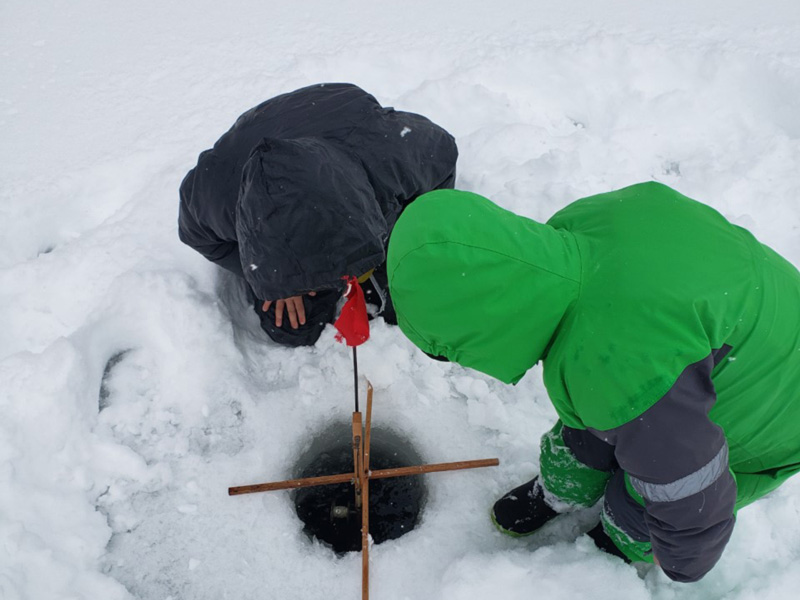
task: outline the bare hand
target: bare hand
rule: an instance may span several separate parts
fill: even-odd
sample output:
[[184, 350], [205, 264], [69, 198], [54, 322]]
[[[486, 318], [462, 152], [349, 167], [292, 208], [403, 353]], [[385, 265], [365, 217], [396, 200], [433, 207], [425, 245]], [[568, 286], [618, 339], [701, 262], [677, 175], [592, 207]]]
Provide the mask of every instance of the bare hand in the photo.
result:
[[[302, 294], [284, 299], [277, 300], [276, 305], [276, 311], [275, 323], [276, 327], [281, 327], [283, 322], [284, 307], [288, 314], [291, 327], [295, 329], [306, 323], [306, 318]], [[273, 301], [267, 301], [262, 304], [262, 311], [267, 312]], [[309, 292], [309, 296], [315, 296], [317, 292]]]

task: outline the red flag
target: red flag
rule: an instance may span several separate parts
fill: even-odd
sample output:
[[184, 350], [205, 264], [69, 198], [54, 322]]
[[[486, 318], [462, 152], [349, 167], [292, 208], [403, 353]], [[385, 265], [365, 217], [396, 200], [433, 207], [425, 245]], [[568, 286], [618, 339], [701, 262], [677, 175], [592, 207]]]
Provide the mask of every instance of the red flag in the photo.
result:
[[337, 341], [346, 341], [347, 346], [354, 347], [363, 344], [369, 337], [369, 326], [366, 305], [363, 291], [356, 277], [347, 278], [348, 289], [345, 295], [347, 299], [339, 317], [333, 324], [339, 332], [336, 336]]

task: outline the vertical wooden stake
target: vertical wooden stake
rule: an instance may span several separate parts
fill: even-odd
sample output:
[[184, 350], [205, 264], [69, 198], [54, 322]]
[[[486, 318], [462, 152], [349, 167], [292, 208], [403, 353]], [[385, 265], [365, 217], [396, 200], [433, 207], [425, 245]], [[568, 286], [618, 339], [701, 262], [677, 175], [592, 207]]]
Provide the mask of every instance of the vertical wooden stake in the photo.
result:
[[371, 428], [371, 422], [373, 386], [368, 382], [367, 401], [367, 407], [363, 448], [362, 469], [363, 469], [361, 478], [362, 488], [362, 525], [361, 529], [362, 539], [362, 600], [368, 600], [369, 596], [369, 463]]
[[362, 600], [368, 600], [369, 596], [369, 480], [366, 476], [362, 478], [363, 485], [362, 490], [362, 528], [361, 532], [362, 536]]
[[364, 459], [364, 469], [368, 476], [369, 472], [370, 466], [369, 456], [370, 450], [371, 428], [372, 405], [373, 391], [373, 387], [369, 381], [367, 381], [367, 408], [365, 426]]

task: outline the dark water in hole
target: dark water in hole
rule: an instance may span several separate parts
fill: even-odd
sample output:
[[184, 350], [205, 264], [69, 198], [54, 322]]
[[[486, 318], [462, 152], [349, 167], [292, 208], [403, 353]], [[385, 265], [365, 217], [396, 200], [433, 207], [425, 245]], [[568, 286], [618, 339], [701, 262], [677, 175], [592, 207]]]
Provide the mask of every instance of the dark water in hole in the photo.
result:
[[[294, 498], [297, 514], [304, 523], [305, 533], [329, 544], [336, 553], [361, 550], [361, 511], [355, 507], [354, 485], [347, 483], [296, 490]], [[426, 493], [421, 475], [373, 480], [369, 482], [369, 530], [375, 544], [400, 537], [410, 531], [417, 525]], [[353, 455], [350, 424], [337, 424], [316, 437], [310, 448], [300, 457], [295, 477], [308, 477], [353, 472]], [[374, 470], [421, 464], [422, 459], [407, 440], [392, 430], [373, 428], [371, 436], [370, 469]]]

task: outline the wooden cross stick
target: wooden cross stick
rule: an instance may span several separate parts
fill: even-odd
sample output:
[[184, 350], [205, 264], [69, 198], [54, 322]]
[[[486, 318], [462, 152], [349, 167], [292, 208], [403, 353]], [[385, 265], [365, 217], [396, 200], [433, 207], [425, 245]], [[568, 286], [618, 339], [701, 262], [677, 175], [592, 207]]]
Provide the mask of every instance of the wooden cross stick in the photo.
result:
[[[234, 496], [254, 493], [328, 485], [343, 483], [355, 483], [355, 472], [341, 474], [289, 480], [232, 487], [228, 489], [229, 496]], [[368, 480], [405, 476], [418, 475], [430, 473], [469, 469], [496, 466], [500, 464], [498, 458], [440, 463], [401, 467], [370, 471]]]

